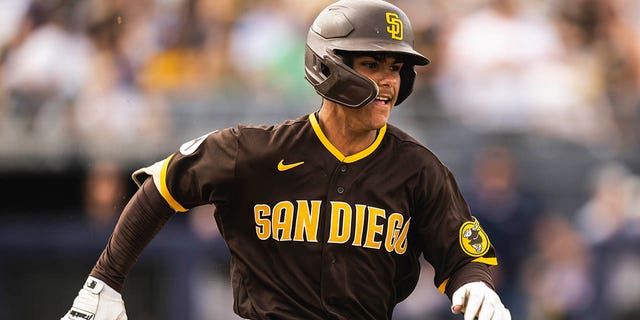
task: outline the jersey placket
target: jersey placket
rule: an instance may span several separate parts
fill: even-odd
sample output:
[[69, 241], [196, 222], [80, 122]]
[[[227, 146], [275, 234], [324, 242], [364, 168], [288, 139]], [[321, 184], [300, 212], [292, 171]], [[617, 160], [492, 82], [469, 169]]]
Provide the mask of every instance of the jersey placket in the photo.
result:
[[348, 245], [348, 242], [343, 244], [329, 243], [330, 237], [330, 232], [333, 217], [332, 202], [336, 201], [345, 202], [347, 198], [346, 195], [350, 186], [348, 173], [350, 165], [344, 162], [340, 162], [333, 170], [328, 187], [327, 194], [327, 202], [323, 218], [323, 250], [321, 268], [321, 298], [325, 307], [329, 314], [338, 319], [344, 318], [340, 311], [342, 290], [338, 290], [342, 284], [338, 284], [333, 274], [336, 272], [335, 268], [339, 267], [345, 257], [340, 255], [335, 252], [340, 246]]

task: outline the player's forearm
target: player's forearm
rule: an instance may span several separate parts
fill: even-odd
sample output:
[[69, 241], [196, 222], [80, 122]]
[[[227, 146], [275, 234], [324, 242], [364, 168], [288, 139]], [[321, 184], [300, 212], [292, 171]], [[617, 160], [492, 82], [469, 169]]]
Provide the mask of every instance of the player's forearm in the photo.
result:
[[448, 282], [445, 290], [445, 294], [451, 299], [454, 292], [459, 288], [466, 283], [474, 282], [479, 281], [485, 282], [490, 288], [495, 289], [491, 273], [488, 266], [482, 263], [471, 262], [467, 264], [455, 272], [451, 277]]
[[89, 275], [100, 279], [119, 292], [121, 292], [127, 275], [139, 256], [150, 242], [169, 219], [173, 216], [174, 212], [166, 203], [154, 185], [150, 177], [134, 195], [125, 208], [110, 238], [106, 247]]

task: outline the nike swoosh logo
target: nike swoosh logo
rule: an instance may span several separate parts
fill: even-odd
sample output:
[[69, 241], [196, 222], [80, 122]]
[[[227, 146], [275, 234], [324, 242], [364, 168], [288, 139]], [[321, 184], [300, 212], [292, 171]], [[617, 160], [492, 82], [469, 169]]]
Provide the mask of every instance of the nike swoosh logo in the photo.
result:
[[282, 171], [286, 171], [296, 167], [303, 164], [304, 162], [305, 161], [288, 164], [284, 164], [284, 160], [282, 160], [278, 163], [277, 168], [278, 170], [282, 172]]

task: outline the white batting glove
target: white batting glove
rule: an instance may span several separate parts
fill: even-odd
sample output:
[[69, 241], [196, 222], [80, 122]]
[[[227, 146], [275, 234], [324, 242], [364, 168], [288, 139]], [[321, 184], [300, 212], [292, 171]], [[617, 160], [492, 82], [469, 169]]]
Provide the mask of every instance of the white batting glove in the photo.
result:
[[127, 320], [126, 310], [120, 293], [119, 293], [97, 278], [89, 276], [83, 287], [79, 292], [77, 297], [74, 300], [71, 308], [60, 320]]
[[505, 308], [496, 292], [494, 291], [483, 282], [478, 281], [465, 284], [456, 290], [452, 296], [452, 305], [451, 309], [454, 314], [464, 312], [464, 320], [472, 320], [476, 318], [479, 320], [511, 320], [511, 315], [508, 309]]

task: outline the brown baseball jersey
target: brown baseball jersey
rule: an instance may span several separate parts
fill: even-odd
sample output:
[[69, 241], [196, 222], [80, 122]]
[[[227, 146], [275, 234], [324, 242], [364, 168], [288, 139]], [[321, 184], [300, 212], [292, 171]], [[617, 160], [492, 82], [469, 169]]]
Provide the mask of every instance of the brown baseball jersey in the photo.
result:
[[[435, 284], [444, 292], [451, 277], [467, 266], [484, 267], [498, 263], [487, 236], [471, 215], [451, 173], [430, 150], [391, 124], [381, 128], [373, 144], [356, 154], [345, 156], [329, 142], [319, 126], [316, 113], [273, 126], [240, 126], [210, 133], [182, 145], [179, 151], [152, 166], [136, 171], [133, 176], [140, 182], [140, 174], [151, 175], [162, 196], [175, 211], [183, 211], [207, 203], [215, 204], [215, 220], [231, 254], [231, 276], [234, 295], [234, 309], [241, 317], [257, 319], [390, 319], [395, 305], [409, 295], [416, 285], [419, 272], [419, 256], [423, 256], [435, 269]], [[491, 281], [486, 274], [465, 273], [457, 282]]]

